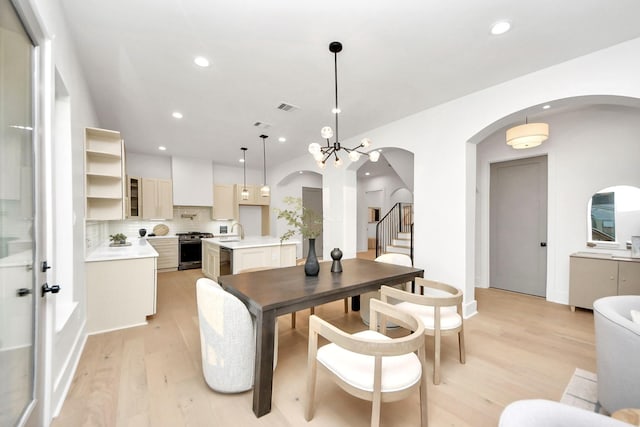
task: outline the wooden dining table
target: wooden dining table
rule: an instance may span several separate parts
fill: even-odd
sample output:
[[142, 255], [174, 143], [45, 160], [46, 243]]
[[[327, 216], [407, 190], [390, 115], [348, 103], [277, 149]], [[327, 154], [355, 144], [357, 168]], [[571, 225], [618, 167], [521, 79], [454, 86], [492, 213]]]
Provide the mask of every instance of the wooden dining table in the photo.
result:
[[217, 281], [226, 290], [241, 300], [256, 319], [256, 352], [254, 372], [253, 411], [258, 418], [271, 411], [273, 379], [274, 341], [276, 330], [276, 318], [282, 315], [379, 289], [383, 285], [394, 285], [411, 281], [416, 277], [423, 277], [424, 269], [401, 266], [362, 259], [347, 259], [342, 261], [343, 273], [331, 273], [331, 262], [321, 262], [318, 276], [306, 276], [302, 265], [298, 266], [270, 269], [231, 275], [220, 276]]

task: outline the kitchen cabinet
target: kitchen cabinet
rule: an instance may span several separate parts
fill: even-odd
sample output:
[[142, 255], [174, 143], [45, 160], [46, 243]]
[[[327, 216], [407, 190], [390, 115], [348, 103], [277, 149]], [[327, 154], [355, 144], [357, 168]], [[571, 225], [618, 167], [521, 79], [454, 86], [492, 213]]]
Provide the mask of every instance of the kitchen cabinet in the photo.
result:
[[173, 237], [151, 237], [147, 239], [148, 243], [152, 245], [158, 254], [157, 263], [157, 271], [160, 272], [177, 271], [179, 261], [178, 256], [178, 236]]
[[141, 217], [141, 179], [138, 177], [129, 177], [128, 175], [126, 188], [127, 190], [126, 203], [125, 216], [130, 219], [135, 219]]
[[228, 241], [216, 239], [202, 239], [202, 271], [205, 276], [217, 281], [220, 274], [220, 246], [231, 249], [232, 274], [236, 274], [243, 270], [257, 268], [274, 268], [292, 266], [296, 265], [296, 244], [292, 242], [281, 244], [278, 238], [268, 237], [254, 237], [243, 240]]
[[125, 183], [124, 178], [124, 148], [120, 133], [116, 131], [92, 128], [85, 128], [85, 180], [86, 220], [115, 220], [124, 218]]
[[121, 259], [109, 261], [86, 262], [87, 302], [87, 333], [92, 334], [146, 324], [146, 316], [156, 314], [156, 258], [151, 256], [146, 258]]
[[233, 274], [236, 274], [243, 270], [255, 268], [276, 268], [296, 265], [296, 245], [273, 246], [233, 249]]
[[572, 310], [578, 307], [593, 309], [593, 303], [596, 299], [608, 296], [621, 295], [640, 295], [640, 261], [635, 261], [630, 258], [614, 258], [607, 254], [576, 253], [570, 256], [570, 277], [569, 304]]
[[248, 200], [242, 200], [241, 193], [243, 188], [243, 184], [236, 184], [236, 196], [239, 205], [255, 205], [266, 206], [270, 205], [270, 197], [262, 197], [260, 194], [260, 189], [263, 185], [255, 185], [249, 184], [245, 187], [249, 190], [249, 196]]
[[173, 218], [173, 192], [171, 180], [161, 179], [141, 178], [142, 202], [141, 210], [143, 219], [169, 219]]
[[217, 220], [238, 220], [239, 216], [238, 205], [236, 195], [235, 184], [216, 184], [213, 188], [213, 200], [212, 219]]
[[220, 274], [219, 270], [220, 256], [220, 247], [204, 240], [202, 242], [202, 264], [203, 274], [207, 277], [213, 280], [217, 280], [217, 278]]

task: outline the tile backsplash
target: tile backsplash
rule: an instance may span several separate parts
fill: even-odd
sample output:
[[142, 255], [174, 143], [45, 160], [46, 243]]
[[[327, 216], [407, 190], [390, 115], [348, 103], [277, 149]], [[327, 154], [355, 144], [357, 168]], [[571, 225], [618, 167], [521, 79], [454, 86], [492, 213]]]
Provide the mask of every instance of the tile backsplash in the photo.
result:
[[209, 232], [215, 234], [221, 234], [220, 227], [226, 226], [229, 231], [232, 221], [219, 221], [211, 220], [211, 208], [205, 207], [193, 207], [175, 206], [173, 210], [173, 219], [163, 220], [140, 220], [130, 219], [118, 221], [108, 221], [108, 232], [105, 237], [106, 240], [110, 234], [121, 233], [125, 234], [129, 238], [137, 238], [139, 235], [139, 229], [145, 228], [148, 234], [153, 232], [153, 228], [159, 224], [166, 224], [169, 228], [169, 235], [174, 235], [179, 232], [187, 232], [192, 231]]

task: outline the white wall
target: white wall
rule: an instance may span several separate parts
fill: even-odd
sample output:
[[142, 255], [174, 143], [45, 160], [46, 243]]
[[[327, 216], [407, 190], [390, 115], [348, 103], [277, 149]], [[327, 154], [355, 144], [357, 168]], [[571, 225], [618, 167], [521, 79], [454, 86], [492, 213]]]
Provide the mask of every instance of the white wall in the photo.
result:
[[489, 213], [490, 163], [547, 154], [548, 158], [548, 192], [549, 196], [547, 252], [547, 300], [568, 304], [569, 276], [569, 254], [579, 251], [599, 251], [587, 247], [587, 204], [593, 194], [606, 187], [621, 184], [640, 186], [640, 145], [637, 140], [640, 133], [640, 109], [617, 106], [597, 106], [589, 108], [545, 117], [550, 127], [550, 138], [541, 146], [527, 150], [515, 150], [504, 143], [505, 129], [496, 132], [477, 146], [477, 201], [476, 282], [479, 287], [489, 287]]

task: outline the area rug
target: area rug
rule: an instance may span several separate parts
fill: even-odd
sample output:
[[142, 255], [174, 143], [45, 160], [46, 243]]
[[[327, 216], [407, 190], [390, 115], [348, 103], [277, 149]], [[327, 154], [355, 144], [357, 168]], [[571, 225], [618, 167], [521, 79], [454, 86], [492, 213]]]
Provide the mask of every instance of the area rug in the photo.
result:
[[600, 412], [600, 406], [597, 400], [597, 378], [596, 374], [582, 369], [576, 368], [574, 373], [566, 388], [560, 401], [562, 403], [581, 408], [595, 412]]

